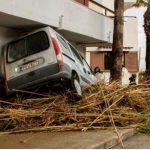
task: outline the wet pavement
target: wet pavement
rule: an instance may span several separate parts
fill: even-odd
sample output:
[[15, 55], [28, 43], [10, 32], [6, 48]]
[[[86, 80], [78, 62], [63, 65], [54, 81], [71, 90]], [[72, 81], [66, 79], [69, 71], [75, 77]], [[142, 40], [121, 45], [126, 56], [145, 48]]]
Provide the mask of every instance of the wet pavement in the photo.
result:
[[[70, 149], [79, 148], [81, 149], [86, 148], [90, 149], [95, 148], [110, 148], [118, 144], [118, 137], [116, 133], [112, 130], [92, 130], [94, 131], [89, 131], [83, 132], [79, 131], [65, 132], [43, 132], [33, 133], [11, 134], [0, 134], [0, 148], [3, 149], [7, 148], [12, 149], [16, 149], [20, 148], [21, 149], [25, 148], [27, 149], [32, 148], [36, 149], [45, 148], [53, 149], [57, 148], [62, 149]], [[120, 136], [124, 139], [131, 137], [135, 133], [135, 129], [125, 129], [123, 130], [119, 130]]]
[[[124, 148], [127, 149], [150, 149], [150, 136], [148, 135], [136, 135], [128, 139], [124, 142]], [[122, 148], [119, 144], [118, 146], [113, 147], [116, 149], [121, 149]]]

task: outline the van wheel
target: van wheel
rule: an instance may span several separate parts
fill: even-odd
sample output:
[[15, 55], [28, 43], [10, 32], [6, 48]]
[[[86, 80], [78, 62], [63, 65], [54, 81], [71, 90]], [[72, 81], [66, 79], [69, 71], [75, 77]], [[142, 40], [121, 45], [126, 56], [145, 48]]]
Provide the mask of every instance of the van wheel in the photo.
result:
[[1, 88], [0, 91], [0, 98], [7, 98], [6, 93], [4, 88]]
[[82, 89], [77, 76], [78, 75], [74, 74], [71, 79], [71, 87], [73, 94], [73, 98], [72, 96], [73, 101], [80, 100], [82, 97]]

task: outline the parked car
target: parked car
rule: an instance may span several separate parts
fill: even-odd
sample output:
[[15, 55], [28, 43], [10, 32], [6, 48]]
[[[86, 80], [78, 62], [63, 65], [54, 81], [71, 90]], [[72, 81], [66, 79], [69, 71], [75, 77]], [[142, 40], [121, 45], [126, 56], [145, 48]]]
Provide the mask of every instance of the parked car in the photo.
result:
[[41, 85], [59, 83], [64, 84], [62, 83], [67, 83], [72, 91], [73, 91], [82, 97], [82, 88], [87, 85], [91, 83], [95, 83], [96, 79], [86, 61], [80, 54], [77, 49], [73, 46], [64, 38], [58, 33], [50, 27], [46, 27], [37, 30], [15, 40], [6, 45], [1, 56], [2, 72], [0, 83], [1, 93], [2, 94], [6, 93], [8, 95], [14, 92], [14, 90], [27, 90]]

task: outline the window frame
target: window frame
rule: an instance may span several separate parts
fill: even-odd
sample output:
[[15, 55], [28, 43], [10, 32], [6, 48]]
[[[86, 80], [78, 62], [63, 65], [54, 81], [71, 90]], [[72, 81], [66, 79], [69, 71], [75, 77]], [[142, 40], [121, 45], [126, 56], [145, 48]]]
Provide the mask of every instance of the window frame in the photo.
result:
[[[60, 35], [57, 33], [56, 34], [57, 40], [58, 40], [62, 49], [65, 49], [62, 53], [64, 53], [69, 56], [70, 56], [71, 53], [70, 48], [67, 41]], [[66, 45], [66, 46], [60, 41], [62, 40]], [[64, 48], [62, 48], [62, 47], [63, 47]]]
[[92, 68], [90, 66], [87, 62], [85, 58], [84, 60], [84, 57], [81, 55], [80, 55], [82, 59], [83, 64], [83, 66], [85, 61], [86, 66], [85, 66], [87, 69], [87, 66], [90, 71], [90, 74], [93, 74]]
[[[68, 43], [71, 51], [74, 58], [78, 60], [81, 64], [83, 64], [81, 56], [78, 51], [78, 49], [77, 51], [75, 47], [74, 49], [74, 45], [73, 47], [70, 43]], [[72, 49], [73, 48], [73, 51]]]

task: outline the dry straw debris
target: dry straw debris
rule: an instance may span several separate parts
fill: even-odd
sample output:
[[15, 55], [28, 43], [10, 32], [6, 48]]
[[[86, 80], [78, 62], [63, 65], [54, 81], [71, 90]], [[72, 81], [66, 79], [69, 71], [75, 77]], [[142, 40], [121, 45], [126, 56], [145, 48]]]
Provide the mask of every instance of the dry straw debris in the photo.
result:
[[129, 86], [122, 86], [117, 82], [113, 82], [109, 84], [99, 83], [92, 85], [84, 89], [84, 95], [82, 100], [74, 102], [70, 102], [68, 99], [68, 95], [46, 95], [41, 98], [17, 99], [13, 102], [6, 101], [0, 99], [0, 132], [9, 132], [13, 133], [30, 131], [41, 131], [45, 130], [54, 131], [79, 130], [84, 131], [90, 129], [96, 129], [109, 128], [113, 126], [126, 128], [130, 126], [135, 127], [139, 127], [150, 115], [150, 87], [148, 84], [144, 84]]

